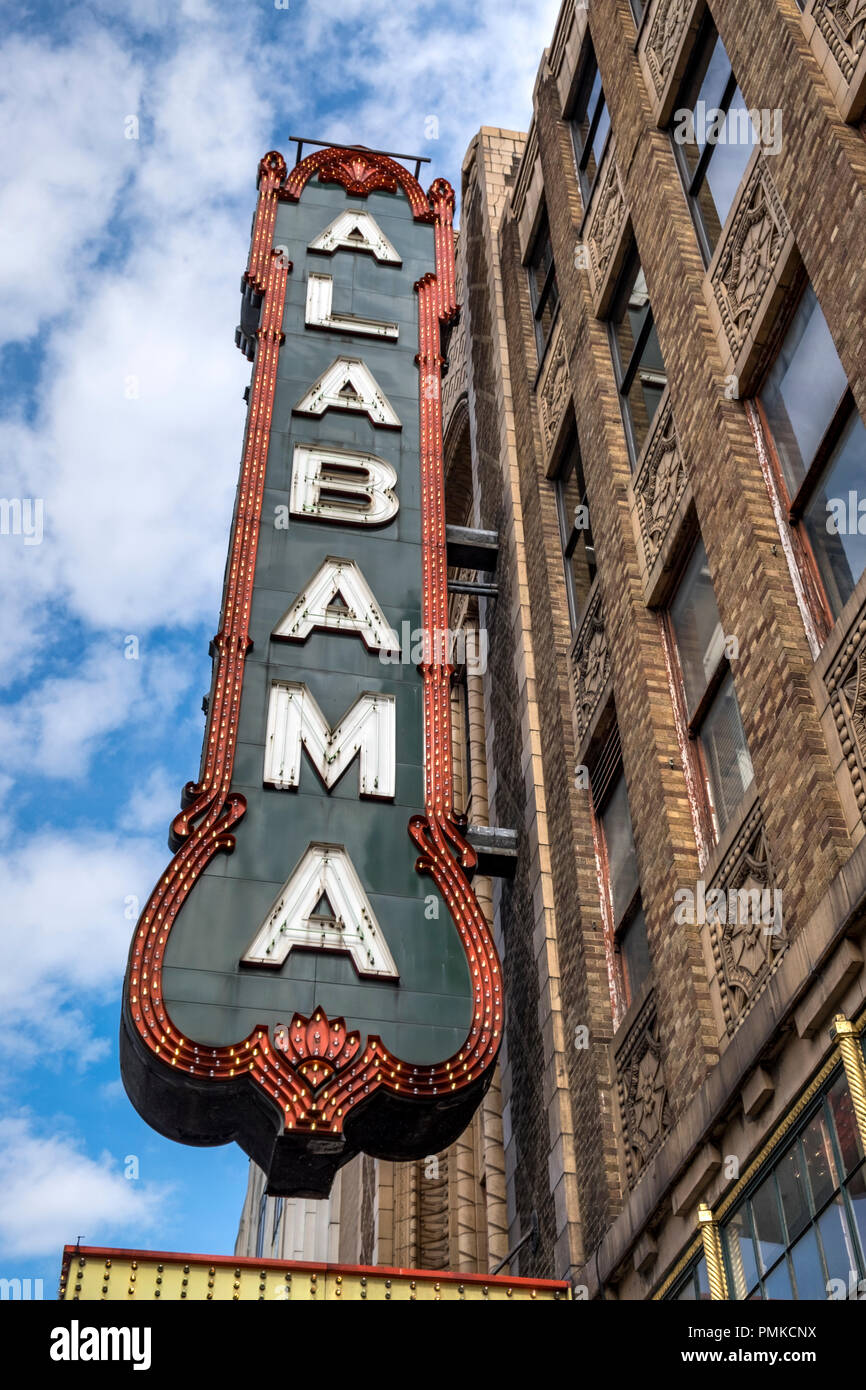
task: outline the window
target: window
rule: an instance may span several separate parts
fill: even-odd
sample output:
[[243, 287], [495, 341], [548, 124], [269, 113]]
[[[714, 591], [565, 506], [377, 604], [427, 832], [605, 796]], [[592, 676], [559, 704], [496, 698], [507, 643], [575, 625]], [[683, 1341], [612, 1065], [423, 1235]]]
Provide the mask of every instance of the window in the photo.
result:
[[571, 121], [571, 127], [582, 197], [585, 210], [589, 203], [598, 173], [610, 129], [610, 118], [601, 83], [601, 77], [591, 45], [584, 62]]
[[753, 773], [725, 648], [725, 639], [718, 613], [704, 545], [700, 540], [687, 564], [668, 614], [678, 661], [689, 733], [694, 740], [704, 786], [708, 794], [708, 810], [714, 822], [717, 836], [721, 834], [751, 782]]
[[672, 129], [674, 144], [704, 254], [709, 262], [729, 213], [756, 140], [754, 128], [721, 39], [708, 15], [697, 42], [694, 62], [683, 86]]
[[866, 428], [858, 412], [825, 319], [811, 285], [807, 284], [777, 356], [757, 399], [784, 505], [799, 536], [801, 557], [817, 591], [816, 617], [826, 636], [866, 568], [866, 518], [861, 517], [866, 479]]
[[632, 462], [635, 467], [659, 406], [667, 379], [644, 276], [636, 250], [632, 251], [616, 293], [613, 312], [609, 326], [615, 372], [622, 405], [624, 423]]
[[676, 1282], [665, 1296], [665, 1301], [710, 1301], [709, 1283], [705, 1257], [702, 1255], [692, 1262], [687, 1270]]
[[631, 6], [635, 21], [636, 27], [640, 27], [646, 7], [642, 0], [631, 0]]
[[279, 1257], [280, 1249], [280, 1245], [281, 1223], [283, 1214], [284, 1202], [284, 1198], [280, 1197], [275, 1200], [274, 1215], [274, 1220], [272, 1240], [272, 1252], [275, 1257]]
[[256, 1256], [260, 1257], [264, 1254], [265, 1231], [267, 1216], [267, 1193], [263, 1191], [260, 1200], [259, 1206], [258, 1221], [256, 1241]]
[[559, 295], [547, 217], [544, 213], [534, 244], [529, 264], [530, 295], [534, 319], [539, 366], [543, 360], [551, 334], [559, 302]]
[[[734, 1299], [827, 1300], [831, 1293], [846, 1298], [864, 1276], [866, 1247], [866, 1173], [863, 1148], [846, 1075], [841, 1070], [801, 1123], [796, 1137], [769, 1169], [760, 1173], [743, 1201], [739, 1203], [721, 1229], [730, 1295]], [[842, 1281], [834, 1290], [830, 1280]]]
[[619, 748], [619, 736], [616, 728], [607, 745], [598, 758], [591, 779], [602, 872], [601, 892], [612, 934], [618, 974], [616, 991], [627, 1009], [637, 996], [650, 971], [650, 960], [626, 785]]
[[555, 482], [557, 503], [571, 625], [573, 630], [577, 628], [596, 573], [595, 555], [590, 523], [586, 489], [576, 435], [573, 431]]

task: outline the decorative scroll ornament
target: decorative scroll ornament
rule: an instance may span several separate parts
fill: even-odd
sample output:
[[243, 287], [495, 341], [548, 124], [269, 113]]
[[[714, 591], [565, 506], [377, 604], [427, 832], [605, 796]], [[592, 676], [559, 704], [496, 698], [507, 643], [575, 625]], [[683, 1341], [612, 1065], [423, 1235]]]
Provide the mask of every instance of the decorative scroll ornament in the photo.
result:
[[763, 159], [759, 156], [732, 218], [712, 276], [713, 290], [729, 345], [735, 357], [748, 337], [752, 323], [772, 277], [788, 234], [787, 220]]
[[860, 818], [866, 824], [866, 611], [861, 610], [852, 624], [847, 639], [826, 677], [826, 683], [832, 713]]
[[666, 85], [672, 64], [676, 56], [692, 7], [692, 0], [659, 0], [649, 29], [645, 49], [645, 54], [657, 95], [660, 96]]
[[599, 704], [610, 674], [610, 658], [602, 608], [600, 590], [596, 583], [595, 591], [588, 602], [587, 609], [576, 638], [573, 650], [573, 663], [577, 713], [578, 734], [581, 738], [586, 731]]
[[625, 1135], [629, 1184], [633, 1185], [670, 1130], [672, 1122], [667, 1086], [657, 1033], [655, 999], [650, 992], [619, 1051], [616, 1059], [619, 1095]]
[[688, 478], [679, 443], [669, 395], [657, 414], [650, 440], [642, 458], [634, 486], [641, 532], [647, 564], [651, 567], [660, 551], [677, 511], [681, 499], [686, 489]]
[[550, 358], [538, 394], [539, 408], [545, 451], [548, 455], [555, 443], [570, 389], [563, 334], [560, 327], [550, 351]]
[[816, 0], [812, 10], [812, 15], [847, 82], [852, 80], [860, 58], [866, 48], [866, 0]]

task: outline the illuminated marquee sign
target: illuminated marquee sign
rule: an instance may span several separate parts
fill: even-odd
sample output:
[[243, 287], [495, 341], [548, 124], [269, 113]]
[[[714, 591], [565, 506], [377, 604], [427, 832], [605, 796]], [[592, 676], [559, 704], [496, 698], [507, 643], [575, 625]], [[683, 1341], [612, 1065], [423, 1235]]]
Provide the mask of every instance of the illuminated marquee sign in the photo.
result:
[[[404, 167], [383, 155], [332, 148], [309, 156], [288, 173], [282, 156], [272, 151], [259, 165], [259, 195], [244, 289], [244, 340], [256, 343], [247, 425], [199, 780], [188, 785], [170, 837], [175, 853], [137, 923], [125, 980], [120, 1063], [129, 1096], [148, 1123], [176, 1140], [197, 1145], [237, 1141], [267, 1173], [270, 1193], [324, 1195], [339, 1167], [360, 1150], [391, 1160], [421, 1157], [445, 1147], [465, 1128], [492, 1076], [503, 1023], [500, 970], [490, 933], [469, 882], [477, 860], [453, 816], [449, 666], [440, 644], [422, 638], [448, 629], [441, 411], [441, 329], [456, 319], [452, 189], [439, 179], [426, 195]], [[422, 633], [420, 664], [405, 661], [400, 635]]]

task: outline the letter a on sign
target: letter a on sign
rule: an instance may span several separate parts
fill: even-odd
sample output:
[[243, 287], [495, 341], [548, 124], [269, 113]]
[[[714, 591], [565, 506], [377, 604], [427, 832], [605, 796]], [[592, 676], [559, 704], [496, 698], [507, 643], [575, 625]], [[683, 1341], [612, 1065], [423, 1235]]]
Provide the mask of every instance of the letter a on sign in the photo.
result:
[[398, 429], [402, 427], [399, 417], [378, 385], [372, 372], [360, 358], [338, 357], [294, 407], [294, 414], [319, 416], [329, 409], [366, 413], [374, 423], [384, 427]]
[[339, 248], [372, 253], [378, 262], [400, 266], [402, 261], [393, 245], [382, 231], [375, 219], [368, 211], [352, 209], [343, 212], [328, 225], [309, 245], [309, 250], [327, 255], [332, 254]]
[[314, 629], [320, 629], [359, 634], [369, 650], [398, 651], [400, 644], [398, 635], [390, 625], [357, 564], [353, 561], [329, 556], [274, 629], [274, 637], [303, 642]]
[[348, 952], [359, 975], [398, 978], [397, 969], [357, 874], [344, 848], [336, 845], [311, 845], [284, 887], [243, 957], [243, 964], [282, 966], [293, 946], [325, 951]]

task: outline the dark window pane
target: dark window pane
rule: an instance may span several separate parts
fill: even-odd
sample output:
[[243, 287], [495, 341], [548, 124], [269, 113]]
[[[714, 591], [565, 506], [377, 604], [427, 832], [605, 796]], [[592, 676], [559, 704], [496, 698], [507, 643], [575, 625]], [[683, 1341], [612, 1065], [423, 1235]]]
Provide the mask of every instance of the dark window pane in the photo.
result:
[[692, 1275], [682, 1286], [676, 1297], [676, 1301], [696, 1301], [697, 1296], [695, 1283]]
[[653, 324], [637, 362], [637, 367], [627, 396], [632, 425], [636, 453], [640, 454], [659, 406], [666, 384], [666, 376], [656, 330]]
[[[682, 92], [682, 100], [675, 117], [676, 142], [681, 144], [691, 176], [695, 173], [705, 144], [706, 122], [700, 115], [720, 107], [731, 75], [731, 66], [723, 46], [714, 28], [710, 26], [702, 44], [694, 69]], [[693, 120], [691, 126], [683, 121], [679, 113], [692, 112]]]
[[859, 507], [866, 499], [866, 428], [855, 408], [803, 514], [803, 522], [813, 549], [832, 611], [837, 617], [866, 567], [866, 506], [861, 518]]
[[[592, 138], [590, 162], [587, 167], [587, 171], [593, 181], [597, 174], [610, 128], [610, 117], [606, 103], [602, 102], [598, 115], [596, 128]], [[590, 173], [590, 163], [592, 167], [592, 173]]]
[[615, 331], [620, 367], [620, 375], [624, 377], [632, 360], [641, 330], [650, 312], [649, 298], [643, 273], [639, 263], [635, 261], [628, 271], [621, 287], [614, 314]]
[[856, 1228], [859, 1239], [861, 1259], [866, 1270], [866, 1168], [861, 1167], [848, 1182], [847, 1189]]
[[784, 1156], [777, 1165], [776, 1172], [788, 1236], [789, 1242], [795, 1241], [809, 1221], [810, 1213], [804, 1166], [800, 1145], [796, 1143]]
[[766, 1271], [784, 1251], [786, 1243], [778, 1202], [775, 1180], [772, 1173], [754, 1195], [751, 1202], [754, 1225], [758, 1243], [762, 1269]]
[[728, 673], [722, 682], [701, 726], [700, 737], [720, 833], [724, 829], [752, 781], [753, 771], [734, 689], [732, 676]]
[[827, 1271], [827, 1279], [843, 1279], [847, 1290], [850, 1274], [854, 1271], [856, 1284], [859, 1274], [858, 1259], [856, 1250], [854, 1233], [851, 1229], [842, 1198], [838, 1196], [825, 1211], [819, 1220], [818, 1225]]
[[785, 1259], [765, 1278], [764, 1289], [764, 1297], [768, 1300], [781, 1300], [790, 1301], [794, 1297], [791, 1284], [787, 1260]]
[[798, 1243], [792, 1248], [791, 1257], [793, 1265], [797, 1300], [826, 1300], [827, 1296], [826, 1278], [821, 1261], [815, 1229], [811, 1227]]
[[863, 1148], [850, 1091], [845, 1073], [841, 1072], [828, 1093], [827, 1101], [833, 1116], [836, 1135], [844, 1171], [847, 1175], [855, 1168], [863, 1156]]
[[[718, 142], [713, 146], [706, 172], [705, 179], [710, 189], [715, 211], [715, 219], [719, 227], [724, 226], [750, 157], [755, 141], [755, 133], [742, 95], [736, 87]], [[713, 246], [717, 239], [717, 235], [710, 238]]]
[[638, 886], [638, 876], [635, 851], [624, 775], [620, 773], [612, 793], [600, 817], [607, 850], [615, 924], [618, 925], [633, 899]]
[[688, 711], [691, 716], [705, 692], [708, 682], [717, 668], [724, 649], [724, 636], [717, 608], [704, 545], [700, 540], [687, 566], [670, 610], [683, 675]]
[[643, 908], [639, 907], [619, 936], [620, 946], [630, 1001], [634, 998], [650, 972], [650, 961], [645, 918]]
[[589, 55], [572, 124], [575, 151], [580, 172], [584, 202], [588, 199], [597, 176], [605, 143], [610, 127], [610, 119], [602, 88], [601, 77], [594, 55]]
[[803, 1134], [803, 1144], [814, 1209], [820, 1209], [839, 1186], [839, 1177], [833, 1152], [829, 1115], [822, 1109], [812, 1119]]
[[702, 1256], [697, 1266], [697, 1278], [699, 1295], [702, 1300], [709, 1300], [710, 1296], [709, 1282], [705, 1257]]
[[823, 314], [811, 286], [807, 286], [777, 358], [760, 395], [789, 492], [792, 498], [798, 491], [847, 387], [847, 381]]
[[667, 379], [659, 342], [652, 315], [645, 278], [637, 258], [633, 256], [627, 267], [618, 290], [611, 319], [614, 352], [625, 411], [630, 422], [635, 454], [639, 454], [648, 434], [662, 396]]
[[577, 446], [575, 442], [571, 445], [570, 454], [557, 480], [557, 499], [572, 626], [576, 627], [585, 604], [596, 573], [595, 555], [589, 517], [586, 489]]
[[748, 1207], [744, 1204], [734, 1214], [724, 1229], [725, 1241], [732, 1286], [732, 1296], [739, 1301], [745, 1299], [757, 1283], [758, 1275], [757, 1260], [749, 1217]]

